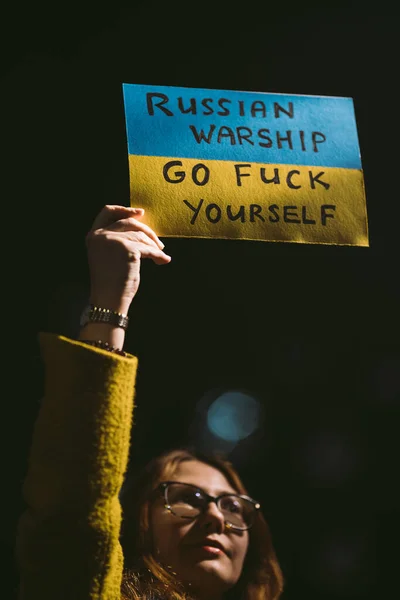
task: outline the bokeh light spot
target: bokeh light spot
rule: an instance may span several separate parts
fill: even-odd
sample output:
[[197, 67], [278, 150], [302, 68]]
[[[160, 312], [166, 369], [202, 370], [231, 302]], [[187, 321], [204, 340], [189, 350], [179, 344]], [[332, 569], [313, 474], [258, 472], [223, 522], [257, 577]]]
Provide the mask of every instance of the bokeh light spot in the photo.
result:
[[238, 391], [227, 391], [218, 397], [211, 405], [208, 410], [207, 417], [207, 424], [210, 431], [218, 437], [228, 441], [239, 441], [249, 436], [258, 428], [260, 421], [260, 407], [258, 401], [253, 397], [245, 393]]

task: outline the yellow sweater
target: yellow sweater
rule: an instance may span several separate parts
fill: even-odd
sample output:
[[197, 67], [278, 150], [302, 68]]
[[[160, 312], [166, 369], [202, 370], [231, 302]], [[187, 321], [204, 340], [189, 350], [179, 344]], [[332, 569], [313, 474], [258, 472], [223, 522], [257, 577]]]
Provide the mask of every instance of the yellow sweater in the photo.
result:
[[67, 338], [50, 334], [40, 334], [40, 342], [45, 368], [45, 391], [34, 431], [27, 476], [22, 490], [27, 507], [18, 524], [16, 549], [20, 575], [20, 600], [119, 600], [123, 565], [123, 557], [119, 539], [121, 520], [120, 492], [128, 460], [137, 360], [134, 356], [122, 357]]

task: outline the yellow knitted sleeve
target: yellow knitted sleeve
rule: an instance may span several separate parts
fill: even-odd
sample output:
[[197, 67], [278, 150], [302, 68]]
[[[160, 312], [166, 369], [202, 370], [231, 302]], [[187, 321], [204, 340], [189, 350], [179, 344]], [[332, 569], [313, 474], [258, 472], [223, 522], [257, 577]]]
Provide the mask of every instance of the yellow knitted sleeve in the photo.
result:
[[132, 356], [123, 357], [64, 337], [51, 334], [40, 334], [40, 341], [45, 370], [45, 391], [34, 430], [27, 475], [23, 487], [26, 508], [18, 522], [16, 550], [20, 574], [20, 600], [119, 600], [123, 565], [123, 558], [119, 538], [121, 519], [119, 496], [128, 460], [137, 359]]

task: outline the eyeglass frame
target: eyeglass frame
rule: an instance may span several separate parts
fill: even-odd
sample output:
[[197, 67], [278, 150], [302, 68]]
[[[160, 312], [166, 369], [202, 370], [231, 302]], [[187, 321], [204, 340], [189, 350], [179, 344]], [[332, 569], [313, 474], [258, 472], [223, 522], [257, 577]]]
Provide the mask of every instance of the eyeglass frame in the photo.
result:
[[[186, 516], [178, 515], [173, 511], [171, 506], [168, 504], [167, 491], [169, 485], [174, 484], [184, 485], [198, 490], [204, 497], [207, 501], [207, 505], [211, 502], [215, 503], [219, 511], [223, 514], [222, 510], [219, 508], [218, 503], [221, 498], [231, 496], [237, 497], [250, 502], [254, 507], [255, 511], [254, 516], [261, 507], [260, 503], [248, 496], [235, 493], [230, 493], [226, 492], [215, 497], [208, 494], [200, 487], [192, 484], [176, 481], [166, 481], [159, 484], [156, 490], [157, 491], [163, 492], [164, 504], [165, 508], [172, 514], [178, 517], [186, 519], [194, 520], [201, 514], [204, 514], [205, 509], [199, 513], [199, 515], [191, 516]], [[247, 531], [252, 528], [253, 522], [247, 527], [243, 529], [236, 526], [224, 519], [225, 527], [228, 529], [239, 531]]]

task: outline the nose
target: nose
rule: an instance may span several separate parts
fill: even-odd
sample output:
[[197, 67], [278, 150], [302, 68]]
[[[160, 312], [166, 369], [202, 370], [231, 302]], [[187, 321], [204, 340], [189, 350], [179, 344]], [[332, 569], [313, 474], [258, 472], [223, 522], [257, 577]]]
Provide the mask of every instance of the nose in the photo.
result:
[[214, 531], [218, 533], [223, 533], [225, 529], [225, 521], [224, 516], [217, 506], [215, 502], [209, 502], [206, 509], [202, 515], [201, 524], [203, 526], [209, 531]]

